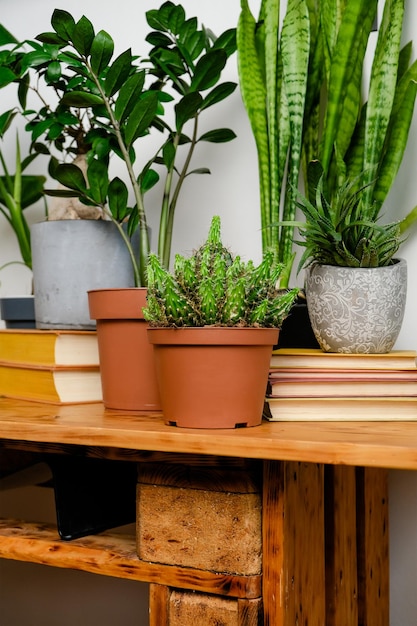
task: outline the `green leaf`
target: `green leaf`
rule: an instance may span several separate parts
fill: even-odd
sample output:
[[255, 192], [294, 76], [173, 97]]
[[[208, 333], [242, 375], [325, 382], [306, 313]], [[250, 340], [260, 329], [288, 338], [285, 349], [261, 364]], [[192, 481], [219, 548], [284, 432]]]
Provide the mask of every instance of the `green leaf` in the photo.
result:
[[227, 56], [231, 56], [235, 52], [237, 47], [236, 34], [236, 29], [235, 28], [224, 31], [216, 40], [213, 45], [213, 49], [222, 49], [226, 51]]
[[127, 79], [131, 71], [132, 57], [131, 50], [129, 49], [119, 55], [110, 67], [106, 76], [104, 87], [105, 94], [109, 97], [113, 96], [121, 87]]
[[60, 61], [52, 61], [48, 66], [47, 72], [46, 75], [46, 81], [49, 83], [56, 83], [61, 77], [61, 66], [59, 62]]
[[90, 54], [91, 47], [95, 36], [94, 29], [92, 23], [83, 15], [75, 25], [72, 31], [72, 38], [73, 44], [75, 48], [80, 55], [87, 56]]
[[94, 158], [89, 164], [87, 170], [87, 178], [89, 185], [89, 189], [92, 199], [98, 204], [103, 205], [106, 201], [107, 193], [109, 185], [108, 172], [107, 167], [104, 162]]
[[63, 186], [76, 191], [85, 192], [86, 190], [86, 182], [83, 174], [80, 168], [73, 164], [62, 164], [57, 166], [54, 172], [54, 176]]
[[143, 195], [145, 193], [155, 186], [158, 182], [160, 178], [159, 174], [154, 170], [148, 169], [145, 173], [140, 179], [140, 188]]
[[226, 64], [227, 58], [226, 52], [222, 49], [213, 49], [198, 60], [190, 87], [190, 91], [201, 91], [209, 88], [216, 84]]
[[9, 44], [17, 44], [18, 42], [12, 34], [1, 24], [0, 25], [0, 46], [3, 46]]
[[128, 117], [142, 93], [145, 77], [145, 71], [141, 71], [129, 77], [121, 88], [115, 105], [115, 114], [116, 118], [119, 122], [123, 122]]
[[196, 92], [192, 92], [185, 95], [175, 106], [176, 125], [177, 131], [181, 131], [181, 130], [185, 123], [194, 117], [197, 113], [202, 103], [202, 97], [200, 93]]
[[132, 144], [136, 138], [145, 133], [148, 129], [155, 115], [158, 103], [158, 98], [156, 93], [149, 92], [148, 96], [138, 101], [128, 119], [125, 131], [125, 139], [128, 146]]
[[128, 214], [127, 201], [128, 203], [128, 191], [126, 185], [120, 178], [116, 177], [110, 183], [108, 187], [108, 200], [109, 208], [114, 219], [121, 223]]
[[100, 75], [103, 70], [107, 68], [113, 55], [114, 48], [114, 44], [113, 40], [109, 34], [103, 30], [101, 30], [96, 35], [93, 40], [91, 47], [91, 57], [90, 61], [93, 72], [98, 76]]
[[210, 131], [205, 133], [199, 137], [198, 141], [206, 141], [214, 143], [223, 143], [228, 142], [236, 138], [236, 134], [231, 130], [226, 128], [221, 128], [223, 129], [218, 129]]
[[100, 96], [84, 91], [74, 91], [64, 94], [61, 100], [61, 103], [66, 106], [81, 108], [85, 108], [92, 107], [103, 104], [103, 100]]
[[176, 151], [174, 146], [172, 140], [168, 140], [163, 147], [162, 155], [163, 157], [163, 162], [168, 171], [172, 169], [175, 159]]
[[44, 32], [42, 33], [41, 33], [36, 36], [36, 40], [41, 42], [43, 43], [57, 45], [62, 45], [66, 43], [60, 36], [53, 32]]
[[204, 99], [202, 104], [201, 109], [205, 109], [225, 99], [235, 91], [237, 84], [232, 82], [226, 82], [216, 86], [212, 91], [210, 91]]
[[75, 27], [75, 21], [71, 14], [64, 10], [59, 9], [55, 9], [51, 19], [51, 23], [53, 27], [59, 36], [64, 40], [68, 42], [72, 39], [72, 34]]
[[17, 77], [13, 71], [6, 67], [0, 67], [0, 88], [2, 88], [7, 85], [13, 82]]

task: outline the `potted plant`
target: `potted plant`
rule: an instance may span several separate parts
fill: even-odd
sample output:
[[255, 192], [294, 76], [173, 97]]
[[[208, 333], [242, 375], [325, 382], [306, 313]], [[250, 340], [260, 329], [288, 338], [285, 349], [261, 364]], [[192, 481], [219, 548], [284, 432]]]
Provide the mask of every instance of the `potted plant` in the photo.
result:
[[[2, 265], [1, 270], [13, 264], [22, 264], [31, 271], [32, 267], [32, 260], [30, 236], [30, 229], [24, 211], [43, 197], [45, 177], [37, 175], [29, 175], [23, 173], [28, 166], [36, 156], [36, 153], [21, 160], [20, 144], [16, 135], [16, 148], [15, 173], [11, 175], [2, 151], [0, 151], [0, 160], [4, 174], [0, 178], [0, 211], [16, 237], [21, 255], [21, 261], [10, 261]], [[33, 328], [35, 324], [34, 304], [33, 295], [21, 296], [16, 295], [12, 296], [3, 296], [0, 300], [0, 309], [1, 317], [5, 322], [6, 328]], [[11, 120], [4, 116], [0, 118], [0, 136], [3, 138]]]
[[266, 253], [260, 265], [256, 266], [250, 261], [246, 263], [238, 256], [234, 257], [222, 243], [220, 233], [220, 217], [214, 216], [207, 240], [191, 257], [176, 256], [173, 275], [163, 268], [157, 255], [150, 255], [148, 267], [148, 286], [147, 303], [144, 314], [149, 323], [148, 336], [153, 346], [163, 414], [166, 423], [182, 427], [209, 428], [230, 428], [258, 425], [261, 421], [272, 348], [278, 339], [279, 329], [298, 295], [298, 289], [282, 290], [277, 287], [283, 268], [271, 251]]
[[[319, 160], [309, 163], [307, 178], [307, 198], [299, 197], [298, 204], [307, 220], [298, 224], [305, 250], [300, 262], [300, 267], [306, 264], [306, 290], [309, 313], [316, 336], [322, 348], [328, 351], [387, 352], [392, 349], [400, 329], [405, 305], [407, 276], [405, 262], [394, 258], [406, 232], [417, 219], [417, 209], [413, 210], [401, 221], [384, 225], [382, 210], [383, 204], [399, 169], [406, 145], [417, 92], [417, 62], [410, 64], [411, 43], [401, 49], [401, 41], [404, 1], [385, 3], [369, 79], [367, 102], [363, 103], [361, 95], [363, 60], [368, 39], [376, 14], [377, 2], [365, 3], [361, 6], [349, 1], [339, 20], [335, 20], [325, 63], [327, 94], [319, 104], [323, 113], [322, 135], [316, 136], [316, 154]], [[352, 51], [358, 56], [352, 65]], [[312, 155], [311, 145], [307, 151]], [[353, 301], [346, 299], [352, 295]]]
[[[50, 173], [65, 189], [49, 190], [50, 195], [78, 197], [85, 206], [95, 209], [94, 217], [103, 216], [114, 223], [127, 248], [133, 271], [132, 286], [146, 285], [145, 266], [150, 247], [144, 196], [161, 178], [162, 196], [158, 249], [166, 265], [169, 261], [174, 215], [180, 191], [187, 175], [191, 174], [190, 165], [197, 144], [204, 141], [223, 142], [233, 138], [235, 134], [227, 129], [216, 129], [199, 135], [198, 124], [201, 113], [230, 95], [237, 85], [229, 82], [218, 83], [228, 57], [235, 51], [235, 33], [233, 29], [216, 38], [208, 29], [198, 28], [196, 18], [187, 19], [181, 5], [166, 2], [158, 9], [147, 11], [147, 20], [151, 30], [147, 38], [151, 48], [148, 57], [135, 57], [129, 48], [113, 59], [114, 45], [112, 38], [104, 30], [96, 33], [90, 21], [84, 15], [77, 23], [67, 11], [55, 10], [52, 17], [53, 32], [43, 33], [35, 40], [16, 45], [3, 60], [3, 69], [9, 71], [9, 79], [5, 83], [15, 82], [19, 87], [19, 98], [35, 150], [48, 151], [54, 148], [82, 160], [82, 172], [76, 163], [58, 163], [55, 157], [51, 160]], [[35, 93], [41, 93], [37, 85], [43, 83], [58, 99], [54, 108], [42, 101], [40, 110], [27, 109], [27, 95], [32, 86], [30, 77], [34, 77]], [[138, 159], [138, 146], [147, 135], [158, 135], [161, 139], [157, 148]], [[127, 175], [128, 184], [109, 172], [110, 165], [119, 157]], [[138, 258], [132, 248], [130, 239], [137, 228], [139, 247]], [[207, 167], [194, 172], [208, 173]]]

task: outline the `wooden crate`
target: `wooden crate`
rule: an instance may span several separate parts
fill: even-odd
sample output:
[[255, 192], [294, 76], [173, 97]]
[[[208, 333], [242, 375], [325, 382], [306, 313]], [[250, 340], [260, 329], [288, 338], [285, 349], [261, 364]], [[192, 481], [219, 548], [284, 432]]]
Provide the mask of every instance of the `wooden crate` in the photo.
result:
[[158, 585], [151, 585], [150, 594], [150, 604], [151, 608], [150, 619], [150, 626], [160, 626], [165, 623], [171, 626], [261, 626], [263, 623], [262, 602], [261, 598], [251, 600], [219, 597], [219, 596], [197, 593], [175, 589]]
[[137, 504], [137, 545], [138, 555], [141, 560], [239, 575], [255, 575], [261, 573], [262, 535], [261, 516], [261, 489], [260, 466], [257, 462], [243, 462], [238, 460], [229, 464], [224, 461], [212, 466], [200, 465], [195, 461], [188, 464], [140, 464], [138, 475]]

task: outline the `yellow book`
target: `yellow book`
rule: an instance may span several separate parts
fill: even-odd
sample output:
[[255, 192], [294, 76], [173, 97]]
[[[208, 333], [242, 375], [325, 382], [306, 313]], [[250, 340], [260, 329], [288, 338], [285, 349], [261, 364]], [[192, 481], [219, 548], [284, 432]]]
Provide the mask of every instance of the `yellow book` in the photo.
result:
[[337, 353], [328, 353], [318, 349], [302, 349], [290, 348], [286, 349], [282, 348], [273, 351], [271, 358], [271, 369], [280, 367], [285, 368], [300, 368], [351, 369], [388, 369], [392, 370], [397, 369], [401, 370], [414, 369], [417, 367], [417, 352], [413, 350], [394, 350], [385, 354], [359, 354]]
[[94, 402], [100, 402], [102, 398], [101, 378], [99, 368], [95, 366], [62, 367], [58, 366], [45, 367], [35, 366], [25, 366], [0, 362], [0, 395], [12, 398], [58, 404], [68, 404]]
[[98, 366], [99, 360], [96, 331], [45, 330], [25, 329], [0, 329], [0, 361], [6, 362], [47, 366], [54, 365], [93, 365]]

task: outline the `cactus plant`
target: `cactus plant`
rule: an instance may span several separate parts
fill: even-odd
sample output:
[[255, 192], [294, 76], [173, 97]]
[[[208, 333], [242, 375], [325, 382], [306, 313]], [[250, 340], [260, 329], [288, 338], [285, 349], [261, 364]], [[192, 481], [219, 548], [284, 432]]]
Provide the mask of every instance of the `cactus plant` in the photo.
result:
[[282, 290], [276, 288], [285, 265], [277, 262], [273, 251], [265, 251], [262, 262], [256, 267], [252, 261], [245, 262], [238, 256], [234, 257], [221, 241], [221, 226], [219, 217], [214, 215], [206, 242], [189, 258], [177, 254], [172, 274], [162, 267], [157, 255], [150, 254], [147, 270], [148, 291], [147, 306], [144, 310], [144, 315], [150, 326], [165, 327], [199, 327], [208, 325], [268, 328], [280, 328], [298, 295], [298, 289]]

